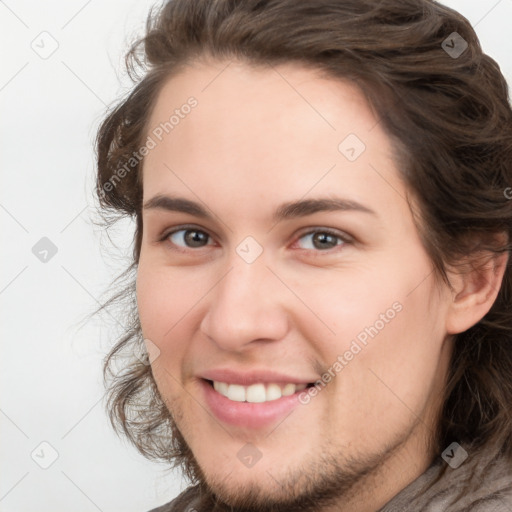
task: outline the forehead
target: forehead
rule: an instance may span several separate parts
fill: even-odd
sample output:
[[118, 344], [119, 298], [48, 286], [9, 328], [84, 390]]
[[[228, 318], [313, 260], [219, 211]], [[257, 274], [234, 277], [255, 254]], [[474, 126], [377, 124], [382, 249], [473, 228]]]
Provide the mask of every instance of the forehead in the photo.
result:
[[[351, 199], [375, 201], [379, 198], [398, 201], [402, 184], [398, 176], [390, 142], [360, 90], [352, 82], [324, 77], [319, 71], [294, 64], [255, 67], [237, 62], [195, 63], [168, 80], [160, 92], [150, 117], [148, 135], [155, 139], [156, 145], [144, 159], [144, 198], [167, 191], [223, 196], [227, 198], [242, 194], [248, 196], [247, 206], [259, 207], [258, 202], [264, 199], [277, 202], [285, 196], [295, 199], [311, 192], [330, 193], [337, 190], [350, 193]], [[183, 108], [191, 98], [197, 102], [193, 108]], [[174, 114], [172, 126], [169, 121]]]

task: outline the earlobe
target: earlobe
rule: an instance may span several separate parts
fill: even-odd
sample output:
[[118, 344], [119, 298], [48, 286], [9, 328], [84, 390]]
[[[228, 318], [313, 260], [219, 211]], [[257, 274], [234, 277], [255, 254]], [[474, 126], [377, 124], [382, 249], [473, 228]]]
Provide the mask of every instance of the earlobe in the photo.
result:
[[457, 334], [465, 331], [477, 323], [489, 312], [497, 297], [502, 284], [503, 278], [508, 262], [508, 253], [492, 254], [487, 254], [486, 259], [479, 261], [478, 268], [473, 264], [472, 269], [455, 272], [449, 272], [449, 276], [452, 287], [452, 300], [446, 318], [446, 330], [448, 334]]

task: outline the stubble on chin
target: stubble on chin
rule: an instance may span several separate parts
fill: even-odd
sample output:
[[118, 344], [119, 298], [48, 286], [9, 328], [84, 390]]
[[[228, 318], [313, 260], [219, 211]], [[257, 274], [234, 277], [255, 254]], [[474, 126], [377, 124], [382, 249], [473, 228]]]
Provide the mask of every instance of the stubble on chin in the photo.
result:
[[172, 433], [175, 457], [172, 466], [180, 468], [192, 484], [197, 485], [201, 497], [194, 504], [194, 509], [198, 512], [284, 512], [298, 512], [339, 511], [341, 504], [349, 502], [361, 492], [361, 484], [371, 478], [400, 445], [385, 448], [379, 453], [372, 456], [360, 454], [349, 460], [341, 454], [333, 454], [328, 445], [321, 448], [318, 453], [308, 457], [301, 467], [290, 468], [282, 474], [270, 469], [266, 471], [264, 487], [262, 481], [253, 481], [242, 485], [233, 483], [232, 473], [236, 472], [236, 468], [226, 475], [212, 474], [206, 475], [201, 468], [193, 452], [173, 417], [184, 418], [177, 409], [174, 415], [170, 415], [170, 424]]

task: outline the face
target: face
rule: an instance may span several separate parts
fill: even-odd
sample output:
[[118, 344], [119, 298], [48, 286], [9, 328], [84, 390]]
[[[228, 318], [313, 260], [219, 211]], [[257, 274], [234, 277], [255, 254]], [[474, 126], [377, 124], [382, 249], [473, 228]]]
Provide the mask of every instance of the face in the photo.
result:
[[[420, 241], [389, 139], [359, 90], [350, 83], [321, 77], [318, 72], [291, 64], [257, 69], [243, 63], [196, 63], [165, 84], [152, 111], [148, 134], [155, 142], [143, 165], [143, 233], [137, 281], [137, 301], [143, 334], [153, 355], [152, 370], [159, 391], [201, 471], [200, 477], [223, 502], [236, 506], [250, 503], [254, 510], [292, 510], [314, 498], [315, 510], [330, 510], [355, 500], [350, 510], [376, 510], [425, 470], [433, 458], [427, 442], [432, 434], [450, 353], [444, 321], [450, 296], [435, 280], [432, 263]], [[196, 106], [183, 108], [167, 134], [160, 126], [192, 96]]]

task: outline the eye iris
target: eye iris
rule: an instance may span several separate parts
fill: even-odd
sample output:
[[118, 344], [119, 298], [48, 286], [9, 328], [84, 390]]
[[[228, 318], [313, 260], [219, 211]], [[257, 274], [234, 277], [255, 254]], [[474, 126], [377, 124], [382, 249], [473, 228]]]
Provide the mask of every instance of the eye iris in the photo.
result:
[[326, 233], [317, 233], [313, 235], [313, 243], [316, 248], [322, 249], [334, 247], [337, 245], [337, 238], [333, 235]]
[[192, 230], [187, 230], [184, 236], [186, 244], [191, 247], [200, 247], [207, 244], [208, 236], [207, 234], [200, 231]]

